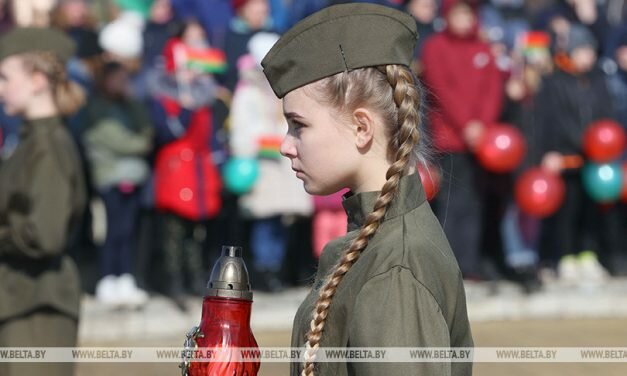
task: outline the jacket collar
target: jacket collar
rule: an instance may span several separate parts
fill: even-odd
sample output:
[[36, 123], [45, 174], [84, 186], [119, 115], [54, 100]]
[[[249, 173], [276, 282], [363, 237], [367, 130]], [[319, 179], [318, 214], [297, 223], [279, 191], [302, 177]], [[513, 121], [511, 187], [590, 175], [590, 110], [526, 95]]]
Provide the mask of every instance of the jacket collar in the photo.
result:
[[63, 124], [62, 120], [60, 116], [51, 116], [49, 117], [39, 118], [37, 119], [24, 121], [20, 128], [19, 135], [20, 133], [20, 138], [24, 139], [35, 132], [48, 131], [55, 127]]
[[[400, 181], [398, 193], [388, 208], [384, 217], [383, 222], [398, 216], [403, 215], [418, 207], [427, 199], [421, 183], [418, 172], [414, 174], [402, 177]], [[348, 216], [348, 232], [359, 229], [365, 222], [368, 215], [372, 212], [380, 191], [356, 193], [349, 192], [344, 195], [342, 204]]]

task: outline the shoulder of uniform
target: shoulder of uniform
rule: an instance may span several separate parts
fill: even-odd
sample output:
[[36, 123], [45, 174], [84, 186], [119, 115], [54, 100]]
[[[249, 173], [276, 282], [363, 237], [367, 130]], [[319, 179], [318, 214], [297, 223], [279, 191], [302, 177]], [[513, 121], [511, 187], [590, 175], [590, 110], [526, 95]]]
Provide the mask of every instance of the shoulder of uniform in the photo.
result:
[[406, 287], [413, 285], [417, 289], [423, 291], [425, 296], [428, 296], [439, 308], [442, 312], [442, 299], [437, 297], [441, 296], [441, 295], [436, 286], [428, 280], [423, 279], [415, 271], [404, 265], [393, 265], [388, 268], [368, 278], [361, 287], [359, 294], [368, 290], [368, 286], [386, 286], [390, 288], [399, 287], [402, 285]]
[[55, 167], [66, 176], [71, 176], [75, 171], [76, 165], [76, 161], [79, 157], [75, 142], [67, 129], [62, 124], [49, 130], [49, 132], [43, 132], [37, 136], [36, 145], [37, 143], [37, 152], [44, 158], [51, 158], [55, 163]]
[[386, 223], [385, 231], [380, 234], [381, 238], [371, 240], [372, 249], [376, 262], [376, 267], [372, 272], [372, 276], [397, 267], [406, 268], [411, 271], [418, 281], [429, 284], [439, 280], [442, 275], [453, 276], [457, 277], [461, 275], [454, 255], [444, 233], [435, 216], [427, 211], [418, 207], [409, 214], [413, 220], [409, 221], [405, 216], [398, 217], [399, 221], [395, 219]]

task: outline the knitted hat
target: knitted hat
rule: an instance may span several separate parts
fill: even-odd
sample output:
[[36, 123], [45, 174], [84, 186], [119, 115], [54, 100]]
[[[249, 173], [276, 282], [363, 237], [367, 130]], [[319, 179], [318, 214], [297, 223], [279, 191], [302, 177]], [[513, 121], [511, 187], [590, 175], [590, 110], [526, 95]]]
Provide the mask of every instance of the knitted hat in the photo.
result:
[[581, 25], [572, 24], [569, 31], [568, 36], [567, 42], [565, 48], [567, 53], [570, 54], [577, 48], [586, 47], [590, 47], [596, 50], [598, 45], [597, 41], [590, 31], [585, 27]]
[[100, 33], [99, 40], [100, 46], [106, 51], [125, 58], [134, 58], [140, 56], [143, 46], [143, 38], [142, 34], [143, 22], [138, 14], [131, 12], [125, 12], [117, 19], [106, 25]]
[[259, 32], [254, 35], [250, 40], [248, 44], [248, 49], [257, 64], [260, 65], [263, 59], [271, 49], [274, 44], [279, 40], [279, 35], [274, 33], [266, 32]]

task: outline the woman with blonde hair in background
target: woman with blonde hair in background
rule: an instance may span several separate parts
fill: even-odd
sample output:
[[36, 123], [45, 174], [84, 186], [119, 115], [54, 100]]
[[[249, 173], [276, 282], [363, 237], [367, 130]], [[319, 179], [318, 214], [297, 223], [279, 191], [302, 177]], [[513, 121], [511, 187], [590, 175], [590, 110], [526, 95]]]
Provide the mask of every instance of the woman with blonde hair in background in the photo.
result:
[[[76, 345], [79, 312], [80, 284], [75, 264], [66, 253], [74, 226], [80, 219], [86, 200], [85, 189], [78, 151], [61, 118], [76, 111], [83, 102], [83, 95], [78, 86], [67, 79], [64, 64], [73, 53], [74, 47], [70, 39], [55, 29], [17, 28], [0, 37], [0, 98], [7, 114], [21, 117], [25, 121], [21, 127], [20, 142], [12, 155], [0, 165], [0, 267], [0, 347], [43, 347], [54, 346], [71, 347]], [[73, 375], [73, 363], [11, 363], [1, 362], [0, 374], [4, 376], [21, 375]]]

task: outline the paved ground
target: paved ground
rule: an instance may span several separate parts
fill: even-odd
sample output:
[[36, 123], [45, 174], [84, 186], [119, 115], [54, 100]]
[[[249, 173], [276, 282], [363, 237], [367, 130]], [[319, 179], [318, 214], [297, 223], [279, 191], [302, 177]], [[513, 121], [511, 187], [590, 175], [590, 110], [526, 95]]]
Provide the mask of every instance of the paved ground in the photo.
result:
[[[608, 283], [596, 286], [576, 287], [563, 286], [556, 283], [547, 285], [542, 292], [531, 295], [524, 295], [516, 285], [504, 282], [472, 284], [466, 286], [469, 317], [474, 322], [513, 320], [579, 318], [627, 318], [627, 279], [615, 279]], [[113, 311], [97, 303], [93, 298], [86, 297], [83, 302], [79, 336], [83, 342], [122, 341], [140, 339], [183, 337], [189, 328], [200, 321], [201, 299], [192, 299], [188, 300], [189, 312], [182, 314], [168, 299], [156, 296], [144, 309], [136, 311]], [[277, 331], [290, 330], [294, 314], [307, 293], [307, 289], [292, 289], [276, 295], [255, 293], [251, 324], [254, 331]]]
[[[466, 286], [469, 312], [476, 346], [485, 347], [510, 346], [542, 346], [561, 347], [614, 346], [627, 347], [627, 280], [615, 280], [599, 286], [569, 287], [554, 283], [547, 285], [542, 292], [529, 296], [524, 294], [515, 286], [509, 283], [475, 284]], [[189, 313], [181, 314], [166, 298], [154, 297], [144, 309], [137, 311], [112, 311], [96, 303], [93, 299], [85, 297], [80, 333], [81, 344], [87, 346], [180, 346], [188, 328], [197, 323], [200, 317], [200, 299], [189, 299]], [[252, 325], [260, 346], [288, 346], [292, 319], [296, 309], [306, 293], [306, 289], [294, 289], [278, 295], [256, 294], [253, 309]], [[580, 363], [576, 364], [483, 363], [475, 365], [475, 375], [522, 375], [622, 376], [627, 374], [627, 364]], [[84, 364], [78, 364], [76, 376], [179, 375], [179, 371], [174, 364]], [[288, 364], [262, 364], [260, 376], [287, 375]]]
[[[627, 319], [572, 319], [568, 320], [539, 320], [484, 322], [476, 322], [472, 324], [473, 335], [477, 346], [493, 347], [502, 346], [536, 346], [559, 347], [614, 346], [627, 347]], [[487, 376], [529, 376], [554, 376], [558, 375], [581, 376], [623, 376], [627, 374], [627, 364], [587, 363], [532, 364], [528, 363], [479, 363], [474, 365], [474, 375]], [[180, 374], [175, 364], [93, 364], [83, 363], [78, 365], [76, 376], [167, 376]], [[261, 331], [256, 334], [260, 346], [289, 346], [289, 331], [282, 331]], [[121, 342], [98, 343], [98, 345], [112, 346], [116, 345], [137, 346], [176, 346], [180, 344], [180, 338], [164, 338], [160, 340], [136, 340], [132, 342]], [[279, 376], [288, 374], [288, 364], [262, 364], [259, 376]]]

